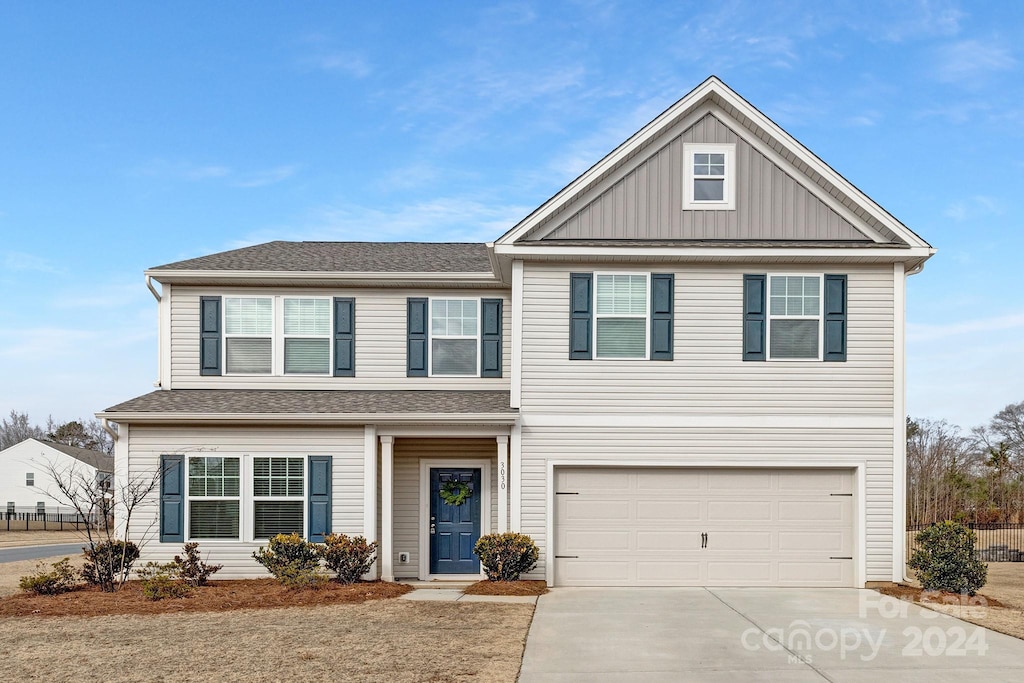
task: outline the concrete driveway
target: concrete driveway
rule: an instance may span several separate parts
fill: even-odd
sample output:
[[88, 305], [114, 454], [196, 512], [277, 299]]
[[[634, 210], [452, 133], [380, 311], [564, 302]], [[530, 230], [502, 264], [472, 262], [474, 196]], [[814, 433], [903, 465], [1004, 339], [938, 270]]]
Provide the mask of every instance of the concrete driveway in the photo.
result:
[[519, 680], [523, 683], [578, 680], [599, 681], [872, 681], [926, 682], [1019, 681], [1024, 674], [1024, 641], [873, 592], [851, 589], [669, 588], [560, 588], [540, 598], [529, 634]]

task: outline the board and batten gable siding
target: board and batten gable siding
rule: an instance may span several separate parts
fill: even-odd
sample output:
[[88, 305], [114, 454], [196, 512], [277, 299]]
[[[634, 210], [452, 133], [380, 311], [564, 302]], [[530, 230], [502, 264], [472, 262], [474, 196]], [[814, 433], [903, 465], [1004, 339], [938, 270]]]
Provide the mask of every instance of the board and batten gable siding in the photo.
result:
[[[444, 460], [448, 459], [457, 460], [463, 458], [478, 460], [491, 461], [490, 501], [490, 527], [493, 532], [497, 529], [498, 507], [497, 476], [497, 441], [491, 438], [441, 439], [409, 438], [398, 437], [394, 443], [394, 532], [393, 565], [396, 578], [417, 578], [420, 558], [419, 547], [422, 520], [420, 514], [420, 459]], [[409, 563], [399, 563], [399, 554], [403, 552], [409, 552], [410, 558]]]
[[[586, 204], [571, 206], [531, 232], [525, 239], [637, 239], [793, 240], [867, 240], [865, 235], [714, 115], [709, 113], [684, 132], [666, 134], [637, 166], [596, 197], [580, 199]], [[731, 143], [736, 145], [736, 210], [683, 210], [685, 143]]]
[[[331, 427], [182, 427], [133, 424], [130, 429], [127, 477], [149, 478], [159, 472], [161, 455], [175, 453], [212, 456], [219, 454], [285, 456], [332, 455], [332, 530], [337, 533], [363, 536], [363, 504], [364, 432], [362, 428]], [[261, 544], [235, 541], [199, 540], [200, 549], [208, 562], [225, 565], [214, 579], [263, 577], [268, 574], [251, 556]], [[167, 562], [182, 551], [182, 543], [159, 543], [158, 496], [155, 491], [149, 503], [134, 512], [127, 537], [142, 546], [141, 564], [148, 561]]]
[[[311, 389], [384, 390], [419, 389], [456, 390], [508, 389], [511, 348], [511, 307], [509, 291], [456, 289], [440, 290], [418, 289], [342, 289], [228, 288], [176, 286], [171, 288], [171, 342], [170, 346], [171, 388], [177, 389]], [[355, 297], [355, 377], [311, 376], [201, 376], [199, 369], [199, 316], [200, 296], [268, 296]], [[502, 299], [502, 378], [461, 377], [406, 377], [406, 301], [408, 297], [494, 298]]]
[[[537, 540], [542, 560], [531, 578], [543, 578], [548, 556], [548, 461], [616, 464], [645, 463], [758, 466], [758, 462], [785, 461], [820, 467], [835, 463], [863, 463], [865, 478], [866, 581], [891, 581], [893, 529], [894, 285], [892, 266], [715, 265], [525, 263], [524, 268], [521, 422], [522, 428], [522, 531]], [[848, 354], [846, 362], [795, 361], [744, 362], [742, 358], [743, 277], [745, 273], [846, 273], [848, 275]], [[632, 360], [569, 360], [569, 273], [600, 272], [670, 272], [675, 274], [674, 358], [671, 362]], [[716, 419], [731, 426], [714, 426]]]

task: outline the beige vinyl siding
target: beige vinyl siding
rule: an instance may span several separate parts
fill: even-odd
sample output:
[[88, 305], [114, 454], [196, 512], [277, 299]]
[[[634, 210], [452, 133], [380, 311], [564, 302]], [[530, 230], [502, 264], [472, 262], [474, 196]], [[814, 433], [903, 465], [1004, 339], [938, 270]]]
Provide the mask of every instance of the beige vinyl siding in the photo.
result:
[[[522, 411], [570, 413], [648, 413], [652, 411], [730, 415], [782, 414], [787, 415], [893, 415], [893, 277], [891, 267], [829, 267], [826, 272], [848, 273], [848, 362], [785, 361], [745, 362], [741, 360], [743, 273], [823, 273], [823, 269], [803, 266], [743, 267], [652, 266], [648, 268], [527, 263], [524, 270], [522, 385]], [[569, 272], [675, 272], [674, 361], [569, 361]]]
[[[496, 532], [498, 511], [497, 472], [497, 441], [491, 438], [443, 439], [417, 438], [396, 438], [394, 444], [394, 544], [393, 565], [396, 578], [417, 578], [420, 558], [419, 547], [422, 520], [420, 516], [420, 459], [453, 459], [468, 458], [491, 461], [490, 502], [490, 529]], [[400, 552], [410, 552], [409, 563], [399, 563]]]
[[531, 426], [529, 417], [525, 417], [522, 433], [522, 532], [532, 536], [541, 550], [541, 561], [529, 578], [543, 579], [546, 566], [548, 545], [547, 540], [548, 462], [628, 465], [640, 462], [650, 464], [707, 466], [711, 464], [752, 467], [775, 460], [803, 464], [810, 468], [828, 466], [831, 462], [843, 467], [852, 462], [866, 462], [866, 581], [890, 581], [892, 576], [892, 430], [885, 428], [840, 429], [830, 428], [804, 429], [754, 427], [721, 429], [699, 428], [577, 427], [567, 415], [564, 426]]
[[[159, 471], [161, 454], [246, 455], [332, 455], [332, 527], [335, 532], [363, 536], [363, 429], [327, 427], [172, 427], [138, 425], [132, 424], [130, 431], [128, 477], [149, 479]], [[152, 561], [167, 562], [182, 551], [182, 543], [159, 543], [159, 492], [157, 488], [145, 506], [136, 511], [129, 529], [129, 538], [143, 547], [140, 562]], [[200, 541], [200, 549], [209, 562], [223, 564], [224, 568], [214, 577], [219, 579], [259, 577], [267, 575], [251, 556], [260, 544], [244, 542]]]
[[[242, 389], [342, 389], [351, 390], [452, 389], [500, 390], [509, 388], [511, 336], [511, 305], [508, 291], [498, 290], [315, 289], [186, 287], [176, 286], [171, 289], [171, 380], [173, 389], [200, 389], [219, 388]], [[199, 376], [199, 296], [232, 296], [287, 296], [354, 297], [356, 301], [355, 357], [356, 377], [304, 376]], [[433, 377], [406, 378], [407, 297], [501, 298], [503, 302], [502, 378]]]
[[[652, 145], [627, 173], [598, 195], [587, 194], [557, 216], [532, 231], [526, 239], [646, 239], [865, 240], [869, 238], [725, 124], [721, 119], [709, 113], [685, 131], [670, 131]], [[683, 210], [684, 172], [687, 163], [683, 148], [684, 143], [732, 143], [736, 145], [736, 210]]]

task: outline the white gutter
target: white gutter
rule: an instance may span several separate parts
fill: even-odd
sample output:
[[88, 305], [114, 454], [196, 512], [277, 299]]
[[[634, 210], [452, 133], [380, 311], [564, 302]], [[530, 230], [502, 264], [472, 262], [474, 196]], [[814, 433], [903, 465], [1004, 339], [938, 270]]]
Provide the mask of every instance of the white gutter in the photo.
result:
[[361, 414], [311, 413], [284, 414], [278, 413], [190, 413], [119, 412], [95, 414], [102, 420], [112, 419], [120, 423], [130, 423], [134, 422], [153, 423], [199, 422], [204, 423], [299, 423], [364, 424], [418, 424], [426, 422], [433, 424], [515, 424], [520, 416], [516, 413], [486, 414], [460, 413], [456, 414], [372, 413]]
[[104, 431], [106, 431], [111, 437], [114, 442], [117, 442], [119, 438], [118, 432], [111, 428], [109, 420], [105, 417], [101, 417], [101, 425]]
[[445, 272], [351, 272], [313, 271], [197, 270], [145, 270], [146, 277], [162, 282], [212, 281], [225, 282], [257, 280], [275, 282], [285, 282], [299, 280], [310, 280], [357, 284], [372, 282], [390, 281], [403, 284], [408, 283], [467, 284], [499, 287], [503, 284], [493, 272], [457, 273]]
[[814, 247], [778, 248], [756, 247], [634, 247], [555, 245], [542, 243], [536, 246], [521, 244], [506, 245], [495, 244], [496, 254], [517, 257], [551, 257], [568, 259], [586, 257], [642, 257], [660, 259], [687, 259], [741, 262], [753, 259], [787, 260], [791, 261], [797, 259], [818, 260], [859, 258], [867, 261], [890, 262], [907, 261], [930, 257], [934, 252], [932, 248], [916, 247], [888, 247], [878, 244], [867, 248], [826, 248]]

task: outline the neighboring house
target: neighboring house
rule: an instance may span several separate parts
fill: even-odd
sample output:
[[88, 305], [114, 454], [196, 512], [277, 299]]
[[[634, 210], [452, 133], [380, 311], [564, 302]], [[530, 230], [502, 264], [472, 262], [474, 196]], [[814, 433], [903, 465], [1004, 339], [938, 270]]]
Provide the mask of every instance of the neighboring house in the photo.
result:
[[60, 493], [52, 476], [53, 471], [65, 475], [65, 482], [74, 477], [83, 477], [95, 482], [102, 488], [110, 490], [114, 466], [114, 458], [106, 453], [35, 438], [29, 438], [0, 452], [0, 506], [3, 513], [71, 513], [73, 509]]
[[[935, 250], [715, 77], [711, 77], [499, 238], [488, 244], [274, 242], [160, 266], [145, 273], [159, 284], [159, 390], [98, 413], [120, 425], [116, 450], [118, 478], [162, 474], [160, 505], [134, 517], [129, 535], [140, 540], [155, 523], [161, 536], [145, 547], [143, 560], [169, 560], [185, 541], [197, 540], [226, 577], [263, 575], [250, 553], [274, 533], [293, 530], [317, 541], [330, 531], [364, 535], [382, 544], [376, 574], [385, 579], [478, 576], [472, 545], [481, 533], [515, 530], [531, 535], [542, 551], [534, 576], [555, 585], [856, 586], [903, 577], [905, 282]], [[472, 491], [463, 505], [449, 505], [441, 495], [462, 492]]]

